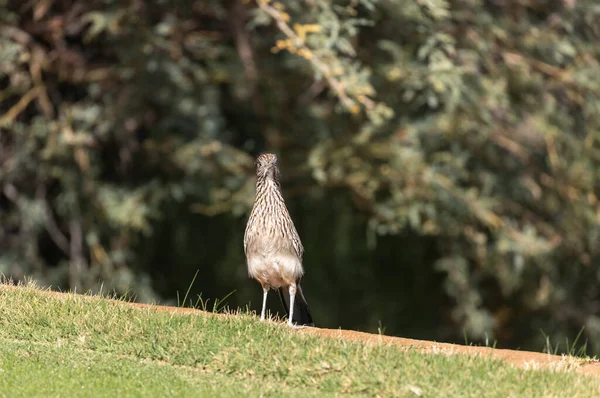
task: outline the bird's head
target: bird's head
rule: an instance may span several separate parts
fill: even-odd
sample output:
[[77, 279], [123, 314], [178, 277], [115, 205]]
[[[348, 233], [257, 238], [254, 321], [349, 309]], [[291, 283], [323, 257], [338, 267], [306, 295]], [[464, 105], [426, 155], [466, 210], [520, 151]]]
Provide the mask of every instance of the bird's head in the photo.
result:
[[266, 153], [259, 155], [256, 161], [257, 171], [257, 177], [265, 179], [271, 179], [275, 181], [279, 181], [279, 175], [278, 160], [276, 155], [271, 153]]

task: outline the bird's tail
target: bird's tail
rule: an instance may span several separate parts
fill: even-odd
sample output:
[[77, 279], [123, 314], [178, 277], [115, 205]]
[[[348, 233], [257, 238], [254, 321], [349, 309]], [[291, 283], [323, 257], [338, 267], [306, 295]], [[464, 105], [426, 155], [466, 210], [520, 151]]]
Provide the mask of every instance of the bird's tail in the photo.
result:
[[[294, 304], [294, 308], [292, 321], [294, 324], [308, 326], [314, 326], [314, 324], [308, 305], [304, 296], [301, 288], [298, 283]], [[282, 288], [278, 288], [278, 292], [283, 305], [287, 316], [289, 316], [289, 308], [290, 302], [289, 289], [286, 287]]]

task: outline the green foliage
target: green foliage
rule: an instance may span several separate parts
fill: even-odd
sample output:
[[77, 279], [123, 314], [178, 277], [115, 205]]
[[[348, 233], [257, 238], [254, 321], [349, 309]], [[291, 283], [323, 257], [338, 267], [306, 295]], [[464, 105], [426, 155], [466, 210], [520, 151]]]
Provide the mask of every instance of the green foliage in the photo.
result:
[[600, 351], [599, 277], [600, 257], [599, 175], [600, 167], [600, 9], [593, 0], [520, 3], [439, 0], [423, 2], [403, 0], [311, 2], [167, 1], [155, 3], [100, 1], [41, 0], [33, 2], [0, 1], [0, 249], [0, 272], [21, 279], [25, 274], [61, 288], [98, 289], [99, 284], [122, 295], [130, 291], [143, 301], [162, 296], [171, 300], [186, 288], [197, 269], [202, 290], [218, 297], [236, 289], [235, 303], [243, 304], [258, 297], [244, 270], [241, 246], [244, 218], [253, 201], [253, 156], [266, 149], [281, 154], [284, 190], [307, 250], [306, 288], [310, 302], [325, 325], [375, 329], [380, 320], [389, 332], [441, 339], [491, 338], [509, 346], [540, 346], [539, 328], [562, 341], [583, 328], [591, 353]]

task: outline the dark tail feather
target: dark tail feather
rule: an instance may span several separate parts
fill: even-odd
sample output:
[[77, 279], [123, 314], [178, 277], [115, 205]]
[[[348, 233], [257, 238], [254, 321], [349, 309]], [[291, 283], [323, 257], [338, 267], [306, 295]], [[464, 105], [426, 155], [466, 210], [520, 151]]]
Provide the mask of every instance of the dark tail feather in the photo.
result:
[[[297, 290], [295, 298], [294, 307], [294, 311], [292, 321], [294, 324], [308, 326], [315, 326], [307, 303], [302, 292], [300, 285], [297, 285]], [[279, 288], [278, 292], [287, 316], [289, 316], [289, 305], [290, 301], [289, 290], [286, 286], [285, 288]]]

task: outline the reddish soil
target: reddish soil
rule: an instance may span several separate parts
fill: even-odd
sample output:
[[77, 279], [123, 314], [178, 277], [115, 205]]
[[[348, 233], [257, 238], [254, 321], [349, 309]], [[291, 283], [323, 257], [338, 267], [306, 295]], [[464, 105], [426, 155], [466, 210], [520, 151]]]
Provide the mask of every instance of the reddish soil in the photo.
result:
[[[555, 368], [573, 368], [580, 372], [595, 376], [600, 376], [600, 362], [596, 361], [571, 358], [534, 352], [497, 349], [486, 347], [468, 346], [411, 339], [360, 332], [350, 330], [330, 329], [308, 327], [296, 330], [300, 333], [318, 335], [329, 338], [359, 341], [375, 344], [390, 344], [436, 354], [462, 354], [484, 356], [500, 359], [519, 367], [530, 368], [550, 367]], [[148, 304], [128, 303], [119, 301], [120, 304], [133, 306], [139, 308], [151, 309], [176, 313], [187, 314], [208, 315], [209, 313], [200, 310]], [[67, 293], [62, 293], [50, 291], [42, 291], [46, 294], [66, 297]], [[94, 299], [92, 296], [81, 296]], [[9, 287], [5, 285], [1, 287]]]

